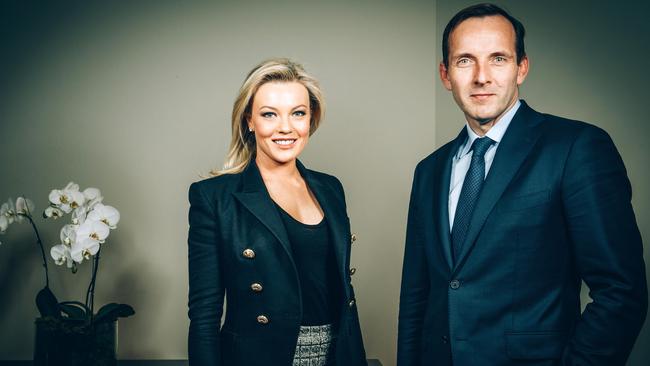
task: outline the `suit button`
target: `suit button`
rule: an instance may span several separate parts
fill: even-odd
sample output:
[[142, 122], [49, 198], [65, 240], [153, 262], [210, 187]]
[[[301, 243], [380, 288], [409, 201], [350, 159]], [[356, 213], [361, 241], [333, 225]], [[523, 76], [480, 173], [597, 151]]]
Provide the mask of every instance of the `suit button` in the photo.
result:
[[449, 338], [445, 335], [440, 338], [442, 338], [442, 342], [445, 344], [447, 344], [449, 340]]
[[257, 292], [261, 292], [263, 288], [263, 286], [261, 284], [257, 283], [252, 283], [250, 287], [252, 291]]
[[351, 236], [350, 241], [351, 239], [351, 244], [355, 242], [357, 238], [356, 234], [352, 233]]
[[252, 259], [255, 257], [255, 253], [252, 249], [246, 248], [242, 253], [242, 254], [245, 258]]
[[353, 299], [349, 301], [348, 305], [351, 309], [355, 304], [355, 300]]
[[450, 288], [456, 290], [454, 289], [458, 289], [460, 286], [460, 281], [458, 280], [451, 280], [449, 284]]
[[257, 322], [261, 324], [268, 324], [269, 320], [267, 316], [263, 315], [259, 315], [258, 317], [257, 315]]
[[354, 275], [356, 272], [356, 268], [352, 267], [354, 268], [350, 268], [349, 272], [350, 276]]

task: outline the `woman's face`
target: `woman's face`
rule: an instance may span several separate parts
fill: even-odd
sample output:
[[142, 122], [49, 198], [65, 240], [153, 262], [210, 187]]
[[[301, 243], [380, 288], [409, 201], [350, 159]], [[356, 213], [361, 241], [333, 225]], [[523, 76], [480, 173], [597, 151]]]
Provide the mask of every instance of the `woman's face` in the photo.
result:
[[262, 164], [279, 165], [293, 163], [308, 142], [311, 116], [308, 91], [303, 85], [297, 82], [269, 82], [264, 84], [259, 88], [254, 96], [248, 127], [254, 131], [256, 142], [257, 162]]

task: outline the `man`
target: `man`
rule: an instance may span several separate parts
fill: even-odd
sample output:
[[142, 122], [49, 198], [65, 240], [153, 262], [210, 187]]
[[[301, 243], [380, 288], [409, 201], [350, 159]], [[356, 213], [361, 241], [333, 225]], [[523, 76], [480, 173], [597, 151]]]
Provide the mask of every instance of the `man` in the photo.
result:
[[[591, 125], [536, 112], [519, 98], [518, 89], [528, 74], [529, 62], [524, 49], [524, 26], [497, 5], [480, 4], [460, 11], [448, 24], [443, 34], [443, 60], [439, 67], [441, 80], [465, 115], [467, 124], [458, 137], [421, 161], [416, 168], [410, 202], [399, 314], [398, 366], [427, 365], [475, 366], [480, 365], [624, 365], [647, 314], [647, 288], [642, 243], [630, 202], [631, 189], [622, 160], [607, 133]], [[581, 314], [580, 290], [582, 279], [588, 285], [592, 301]]]

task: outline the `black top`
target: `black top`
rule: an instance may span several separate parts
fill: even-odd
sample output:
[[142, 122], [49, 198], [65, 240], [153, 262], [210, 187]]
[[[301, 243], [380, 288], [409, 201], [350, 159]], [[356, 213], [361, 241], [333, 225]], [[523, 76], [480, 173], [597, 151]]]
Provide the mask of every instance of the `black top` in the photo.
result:
[[340, 300], [340, 285], [336, 269], [337, 265], [330, 237], [328, 225], [325, 216], [320, 223], [312, 225], [302, 223], [293, 218], [276, 203], [286, 229], [293, 252], [293, 257], [298, 274], [302, 296], [303, 314], [301, 325], [319, 325], [336, 323], [338, 320]]

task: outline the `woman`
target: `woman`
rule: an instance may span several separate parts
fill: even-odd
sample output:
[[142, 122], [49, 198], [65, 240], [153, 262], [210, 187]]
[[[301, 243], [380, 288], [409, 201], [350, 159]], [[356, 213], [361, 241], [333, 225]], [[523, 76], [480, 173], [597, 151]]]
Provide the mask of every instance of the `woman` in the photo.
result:
[[[240, 90], [233, 108], [231, 147], [223, 170], [213, 173], [217, 176], [192, 184], [189, 193], [190, 206], [189, 219], [189, 357], [190, 365], [220, 366], [366, 365], [365, 355], [349, 270], [351, 236], [342, 185], [335, 177], [306, 169], [297, 159], [321, 121], [324, 105], [317, 81], [305, 72], [301, 65], [286, 59], [274, 59], [262, 63], [250, 72]], [[220, 323], [224, 305], [224, 294], [227, 300], [224, 323]]]

